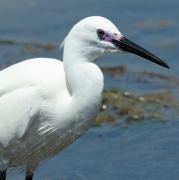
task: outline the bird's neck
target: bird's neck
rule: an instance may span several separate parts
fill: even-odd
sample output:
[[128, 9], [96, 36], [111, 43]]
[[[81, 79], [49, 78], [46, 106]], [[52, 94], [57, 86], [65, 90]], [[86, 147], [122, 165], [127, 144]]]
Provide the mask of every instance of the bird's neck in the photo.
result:
[[74, 98], [79, 100], [80, 99], [85, 102], [87, 103], [99, 100], [100, 102], [103, 94], [104, 81], [103, 83], [103, 75], [101, 71], [97, 65], [93, 63], [85, 61], [80, 61], [78, 62], [74, 60], [74, 63], [72, 59], [71, 63], [69, 62], [64, 61], [64, 66], [67, 82], [71, 90], [71, 96]]
[[66, 78], [68, 84], [71, 90], [72, 104], [77, 107], [80, 107], [79, 111], [85, 111], [88, 109], [88, 113], [92, 113], [97, 115], [97, 113], [100, 107], [103, 96], [103, 88], [104, 86], [103, 75], [101, 71], [97, 65], [93, 63], [93, 59], [98, 58], [93, 54], [95, 53], [87, 53], [90, 52], [87, 47], [86, 49], [84, 43], [83, 45], [78, 41], [73, 38], [68, 37], [65, 41], [63, 56], [63, 61]]

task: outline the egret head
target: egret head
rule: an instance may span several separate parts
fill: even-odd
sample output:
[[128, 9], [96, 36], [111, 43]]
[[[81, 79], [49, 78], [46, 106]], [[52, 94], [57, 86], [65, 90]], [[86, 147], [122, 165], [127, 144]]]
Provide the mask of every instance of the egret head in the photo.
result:
[[[65, 40], [64, 44], [65, 48], [71, 49], [71, 50], [75, 48], [76, 54], [80, 54], [81, 57], [83, 57], [89, 61], [93, 61], [99, 57], [100, 56], [107, 53], [112, 53], [129, 52], [137, 55], [156, 63], [167, 68], [169, 68], [169, 66], [164, 62], [160, 59], [151, 53], [139, 46], [124, 37], [114, 24], [106, 18], [98, 16], [93, 16], [84, 19], [77, 23], [71, 30]], [[73, 56], [74, 58], [74, 53]]]

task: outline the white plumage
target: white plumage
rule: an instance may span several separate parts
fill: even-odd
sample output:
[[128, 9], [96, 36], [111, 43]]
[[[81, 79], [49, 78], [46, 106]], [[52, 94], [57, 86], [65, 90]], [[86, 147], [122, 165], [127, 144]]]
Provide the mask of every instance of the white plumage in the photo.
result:
[[[38, 165], [45, 160], [50, 158], [58, 153], [69, 145], [79, 137], [85, 133], [92, 124], [99, 111], [103, 95], [103, 76], [101, 70], [95, 65], [94, 61], [100, 56], [106, 53], [116, 53], [126, 51], [125, 47], [121, 47], [117, 42], [121, 42], [125, 38], [110, 21], [101, 17], [90, 17], [81, 21], [74, 26], [64, 41], [64, 57], [63, 62], [54, 59], [42, 58], [30, 59], [12, 66], [0, 72], [0, 172], [4, 172], [10, 167], [14, 167], [22, 169], [27, 168], [27, 174], [31, 180], [32, 175]], [[151, 60], [166, 67], [165, 63], [150, 54]], [[143, 58], [145, 53], [143, 51]]]
[[[57, 60], [53, 59], [38, 58], [28, 60], [10, 67], [3, 71], [1, 71], [0, 78], [1, 85], [0, 112], [0, 141], [1, 159], [3, 159], [0, 166], [2, 170], [6, 169], [10, 166], [23, 165], [29, 164], [30, 168], [35, 170], [35, 166], [41, 161], [56, 154], [79, 136], [83, 134], [90, 126], [92, 122], [85, 121], [85, 124], [77, 121], [87, 117], [85, 116], [87, 101], [84, 96], [78, 98], [82, 101], [83, 107], [79, 108], [77, 103], [73, 101], [73, 97], [68, 88], [63, 67], [63, 63]], [[99, 101], [96, 105], [96, 107], [100, 105]], [[93, 116], [97, 116], [97, 112], [93, 115]], [[102, 97], [101, 92], [99, 97]], [[38, 150], [42, 147], [41, 151]]]

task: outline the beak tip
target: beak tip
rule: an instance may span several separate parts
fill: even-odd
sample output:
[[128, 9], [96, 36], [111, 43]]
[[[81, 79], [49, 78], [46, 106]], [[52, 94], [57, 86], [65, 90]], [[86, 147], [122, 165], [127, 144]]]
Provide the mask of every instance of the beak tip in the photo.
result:
[[166, 68], [170, 69], [170, 67], [163, 61], [159, 58], [154, 55], [148, 51], [141, 47], [124, 37], [122, 39], [118, 40], [112, 39], [112, 43], [118, 47], [119, 48], [126, 52], [129, 52], [135, 54], [144, 58], [153, 62]]
[[164, 67], [168, 69], [172, 69], [165, 63]]

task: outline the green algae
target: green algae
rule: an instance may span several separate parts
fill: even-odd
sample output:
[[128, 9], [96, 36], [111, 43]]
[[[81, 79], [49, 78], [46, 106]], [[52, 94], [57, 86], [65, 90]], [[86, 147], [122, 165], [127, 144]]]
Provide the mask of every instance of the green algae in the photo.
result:
[[32, 48], [41, 49], [46, 51], [50, 51], [55, 49], [56, 47], [57, 49], [57, 46], [51, 43], [45, 43], [29, 42], [20, 42], [8, 39], [0, 39], [0, 45], [20, 45], [24, 47], [22, 48], [29, 49], [27, 48], [32, 49]]
[[168, 20], [164, 20], [160, 21], [152, 21], [154, 22], [151, 21], [147, 22], [143, 22], [138, 25], [140, 28], [147, 29], [162, 28], [168, 28], [172, 26], [172, 22]]
[[128, 93], [128, 92], [113, 90], [109, 90], [111, 91], [105, 91], [104, 94], [104, 98], [102, 103], [101, 110], [99, 115], [96, 119], [94, 123], [94, 126], [99, 126], [101, 122], [102, 123], [106, 122], [115, 125], [121, 121], [119, 120], [123, 121], [124, 126], [125, 125], [129, 125], [135, 122], [139, 122], [150, 121], [150, 120], [158, 122], [164, 122], [167, 120], [168, 116], [165, 117], [164, 114], [165, 111], [168, 111], [168, 113], [173, 113], [174, 110], [177, 114], [178, 113], [179, 103], [176, 96], [169, 91], [160, 92], [154, 93], [150, 93], [150, 92], [139, 95], [134, 95]]

